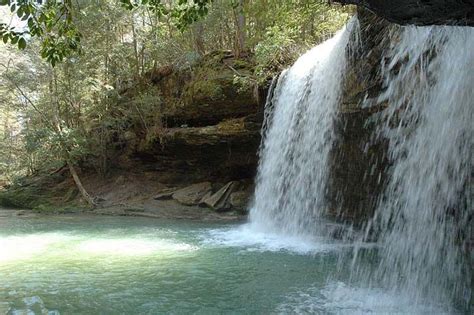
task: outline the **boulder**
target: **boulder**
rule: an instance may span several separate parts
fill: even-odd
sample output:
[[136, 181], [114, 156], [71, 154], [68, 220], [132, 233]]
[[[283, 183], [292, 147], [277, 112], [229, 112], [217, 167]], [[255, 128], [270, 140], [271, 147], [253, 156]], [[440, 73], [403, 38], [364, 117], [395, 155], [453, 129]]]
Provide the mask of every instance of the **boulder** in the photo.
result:
[[210, 182], [202, 182], [200, 183], [194, 184], [184, 188], [178, 190], [172, 194], [172, 198], [182, 204], [187, 205], [198, 205], [201, 201], [203, 197], [207, 194], [212, 191], [212, 186]]
[[222, 211], [227, 210], [231, 208], [230, 199], [230, 195], [239, 187], [239, 182], [235, 181], [232, 181], [228, 183], [215, 193], [202, 200], [203, 204], [204, 204], [217, 211]]
[[247, 191], [241, 191], [233, 192], [230, 196], [230, 203], [233, 208], [240, 209], [242, 210], [247, 208], [249, 204], [252, 194], [249, 190], [245, 190]]
[[172, 199], [173, 195], [178, 189], [179, 188], [174, 187], [172, 188], [166, 188], [158, 192], [156, 196], [153, 197], [153, 199], [157, 200], [161, 200]]

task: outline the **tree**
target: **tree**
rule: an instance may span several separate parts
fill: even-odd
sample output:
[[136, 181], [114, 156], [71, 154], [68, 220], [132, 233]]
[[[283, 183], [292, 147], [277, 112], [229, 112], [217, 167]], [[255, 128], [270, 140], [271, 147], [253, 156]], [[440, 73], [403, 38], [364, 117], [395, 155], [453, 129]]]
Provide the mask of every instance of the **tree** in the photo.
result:
[[[80, 44], [82, 36], [75, 23], [74, 13], [78, 12], [77, 7], [72, 0], [54, 1], [30, 0], [0, 0], [0, 6], [8, 6], [12, 13], [16, 14], [18, 18], [26, 24], [21, 29], [4, 23], [0, 23], [0, 36], [5, 44], [8, 42], [18, 45], [19, 49], [24, 49], [27, 44], [27, 36], [36, 37], [41, 38], [41, 56], [47, 60], [54, 67], [56, 64], [80, 49]], [[178, 0], [178, 5], [171, 10], [167, 10], [164, 4], [159, 0], [119, 0], [123, 7], [132, 10], [142, 6], [148, 9], [156, 15], [160, 15], [171, 14], [178, 17], [178, 28], [183, 29], [208, 13], [208, 6], [213, 0]]]
[[244, 10], [244, 0], [235, 0], [234, 7], [234, 12], [236, 35], [235, 56], [239, 57], [243, 54], [245, 50], [246, 26]]
[[[11, 57], [0, 58], [5, 65], [10, 58], [15, 64], [7, 65], [8, 71], [0, 71], [0, 173], [7, 174], [8, 179], [44, 172], [48, 173], [61, 167], [66, 167], [84, 199], [92, 205], [95, 199], [88, 194], [80, 178], [83, 170], [89, 175], [107, 176], [127, 140], [126, 134], [134, 134], [140, 147], [156, 143], [167, 124], [162, 120], [160, 91], [149, 81], [164, 69], [176, 72], [185, 71], [191, 74], [200, 60], [217, 56], [229, 56], [230, 51], [246, 65], [255, 64], [255, 72], [242, 75], [240, 69], [234, 69], [236, 81], [253, 88], [292, 63], [303, 51], [323, 40], [342, 26], [347, 19], [349, 10], [328, 6], [325, 0], [230, 0], [198, 1], [166, 0], [157, 1], [75, 0], [69, 3], [38, 5], [38, 1], [17, 1], [13, 10], [18, 20], [19, 5], [26, 4], [35, 5], [23, 24], [38, 22], [42, 30], [39, 35], [30, 36], [31, 28], [21, 29], [21, 24], [12, 29], [6, 14], [0, 16], [7, 44], [0, 46], [0, 54], [4, 51], [11, 52]], [[55, 49], [67, 40], [67, 33], [61, 33], [65, 24], [79, 36], [76, 46], [68, 46], [62, 53]], [[12, 40], [11, 32], [25, 39], [28, 44], [18, 51], [19, 40]], [[0, 0], [0, 10], [11, 10], [12, 1]], [[126, 93], [134, 94], [133, 101], [124, 101]], [[226, 53], [208, 54], [214, 51], [226, 51]], [[48, 22], [50, 14], [57, 19]], [[212, 72], [213, 59], [209, 66]]]

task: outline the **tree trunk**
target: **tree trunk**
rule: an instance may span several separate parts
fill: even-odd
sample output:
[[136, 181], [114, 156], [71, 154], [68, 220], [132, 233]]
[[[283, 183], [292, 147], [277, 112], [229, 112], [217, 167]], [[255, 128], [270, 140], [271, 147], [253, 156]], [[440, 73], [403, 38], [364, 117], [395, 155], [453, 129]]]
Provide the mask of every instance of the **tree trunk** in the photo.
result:
[[96, 208], [97, 204], [83, 186], [81, 181], [71, 161], [67, 159], [67, 164], [74, 181], [81, 194], [86, 201], [91, 207]]
[[133, 15], [131, 19], [132, 39], [134, 52], [135, 62], [135, 77], [138, 78], [140, 77], [140, 68], [139, 51], [137, 37], [135, 25], [135, 19]]
[[[236, 31], [236, 45], [235, 56], [238, 58], [242, 56], [245, 50], [245, 25], [246, 23], [244, 11], [244, 0], [238, 0], [238, 5], [237, 7], [234, 11], [235, 17]], [[236, 9], [237, 12], [235, 12]]]
[[204, 30], [202, 22], [198, 21], [194, 23], [193, 29], [194, 45], [197, 52], [202, 57], [205, 53], [205, 48], [204, 44], [203, 35]]

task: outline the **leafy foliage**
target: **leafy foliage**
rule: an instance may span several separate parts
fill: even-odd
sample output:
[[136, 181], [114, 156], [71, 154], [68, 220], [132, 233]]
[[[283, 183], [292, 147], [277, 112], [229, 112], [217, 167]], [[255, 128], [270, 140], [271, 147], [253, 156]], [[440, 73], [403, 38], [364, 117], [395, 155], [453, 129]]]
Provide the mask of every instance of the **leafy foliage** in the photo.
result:
[[41, 56], [54, 66], [79, 48], [81, 35], [73, 22], [73, 10], [71, 1], [47, 1], [43, 3], [39, 0], [0, 0], [0, 5], [9, 7], [11, 12], [19, 19], [21, 27], [14, 26], [10, 26], [5, 23], [0, 23], [0, 35], [5, 43], [17, 44], [20, 49], [25, 49], [27, 44], [27, 37], [37, 37], [42, 39], [41, 44]]
[[[19, 49], [26, 49], [28, 36], [41, 38], [42, 43], [41, 56], [54, 66], [66, 57], [72, 56], [74, 52], [79, 50], [82, 35], [79, 31], [72, 14], [77, 10], [71, 0], [55, 1], [27, 0], [0, 0], [0, 6], [8, 6], [11, 12], [16, 14], [17, 18], [25, 24], [20, 30], [5, 23], [0, 23], [0, 36], [5, 43], [17, 44]], [[119, 0], [122, 6], [129, 10], [144, 8], [156, 16], [171, 15], [176, 18], [178, 29], [183, 30], [189, 25], [207, 15], [209, 3], [213, 0], [194, 0], [190, 3], [186, 0], [179, 0], [176, 7], [168, 10], [161, 0]]]
[[[255, 72], [243, 74], [235, 68], [235, 82], [249, 91], [289, 65], [305, 50], [327, 38], [344, 24], [351, 13], [350, 9], [329, 6], [325, 0], [84, 0], [65, 1], [0, 0], [0, 32], [1, 39], [5, 42], [0, 48], [0, 181], [64, 166], [66, 160], [93, 170], [104, 177], [111, 166], [111, 161], [136, 138], [138, 145], [147, 145], [159, 139], [166, 126], [161, 119], [160, 96], [149, 82], [150, 73], [158, 72], [164, 68], [196, 74], [196, 63], [205, 55], [217, 50], [224, 55], [241, 56], [255, 65]], [[204, 81], [202, 89], [217, 97], [220, 92], [215, 86], [207, 86]], [[134, 102], [122, 102], [126, 93], [135, 94]]]

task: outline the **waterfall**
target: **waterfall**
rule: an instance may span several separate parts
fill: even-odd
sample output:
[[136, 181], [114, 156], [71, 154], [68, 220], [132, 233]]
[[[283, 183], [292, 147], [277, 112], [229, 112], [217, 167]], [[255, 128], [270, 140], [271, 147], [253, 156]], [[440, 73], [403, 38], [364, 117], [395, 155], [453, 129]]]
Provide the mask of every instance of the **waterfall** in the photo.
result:
[[[450, 26], [414, 27], [393, 26], [391, 44], [381, 61], [382, 92], [377, 100], [367, 100], [364, 106], [378, 105], [385, 110], [374, 116], [378, 123], [377, 137], [388, 140], [388, 157], [390, 161], [386, 188], [377, 205], [374, 217], [368, 224], [366, 236], [377, 236], [379, 257], [375, 271], [372, 264], [363, 276], [372, 285], [405, 293], [417, 303], [427, 298], [448, 306], [452, 300], [469, 300], [472, 296], [471, 290], [472, 272], [469, 260], [468, 240], [473, 234], [472, 219], [473, 215], [471, 184], [473, 137], [474, 81], [474, 29]], [[334, 123], [341, 97], [348, 60], [348, 48], [351, 41], [357, 42], [357, 33], [353, 32], [358, 23], [355, 19], [331, 39], [311, 49], [273, 83], [267, 102], [255, 196], [250, 215], [250, 226], [254, 232], [303, 237], [315, 235], [327, 207], [328, 157], [335, 140]]]
[[474, 28], [436, 26], [432, 27], [399, 27], [394, 37], [393, 44], [382, 62], [382, 73], [385, 89], [377, 103], [386, 103], [390, 106], [381, 114], [379, 134], [389, 140], [389, 157], [391, 161], [388, 184], [369, 229], [378, 234], [381, 247], [379, 268], [373, 275], [387, 287], [406, 292], [416, 300], [428, 297], [432, 300], [469, 299], [470, 274], [466, 254], [463, 250], [463, 239], [468, 238], [472, 228], [472, 205], [468, 201], [472, 196], [467, 196], [472, 168], [474, 89]]
[[358, 23], [354, 18], [349, 24], [332, 38], [315, 47], [299, 58], [291, 68], [282, 73], [270, 98], [271, 106], [267, 105], [271, 122], [264, 125], [269, 129], [264, 130], [264, 142], [261, 148], [256, 190], [254, 203], [250, 213], [251, 224], [260, 231], [273, 232], [294, 236], [313, 234], [315, 221], [325, 209], [325, 197], [326, 181], [328, 173], [327, 164], [328, 155], [334, 139], [333, 123], [335, 118], [336, 110], [341, 98], [343, 77], [346, 70], [347, 48], [352, 28]]

